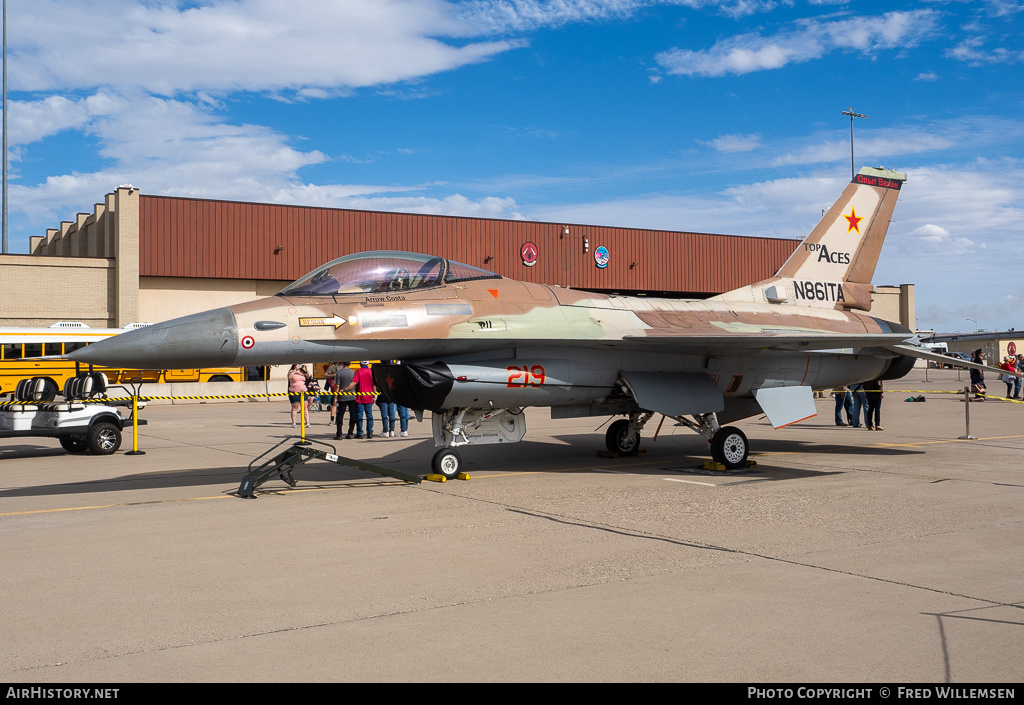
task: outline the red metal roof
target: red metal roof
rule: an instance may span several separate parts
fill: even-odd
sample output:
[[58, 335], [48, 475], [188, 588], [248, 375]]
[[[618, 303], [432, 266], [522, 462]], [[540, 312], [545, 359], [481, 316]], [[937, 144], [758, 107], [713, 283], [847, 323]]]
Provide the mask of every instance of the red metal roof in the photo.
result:
[[[797, 247], [798, 240], [749, 237], [569, 224], [335, 209], [141, 195], [140, 201], [140, 276], [201, 277], [293, 281], [326, 261], [354, 252], [382, 249], [406, 250], [436, 255], [484, 268], [514, 279], [596, 290], [669, 292], [695, 294], [721, 293], [772, 276]], [[525, 242], [535, 243], [539, 254], [535, 266], [524, 266], [520, 251]], [[601, 245], [609, 251], [608, 267], [597, 268], [593, 255]]]

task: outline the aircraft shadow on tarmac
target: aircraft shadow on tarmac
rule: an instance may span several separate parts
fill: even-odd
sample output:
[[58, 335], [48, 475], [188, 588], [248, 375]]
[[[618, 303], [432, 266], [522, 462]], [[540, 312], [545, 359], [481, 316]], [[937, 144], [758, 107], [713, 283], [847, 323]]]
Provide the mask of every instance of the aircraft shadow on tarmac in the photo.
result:
[[[618, 470], [635, 474], [679, 475], [700, 469], [708, 458], [706, 444], [699, 436], [668, 436], [658, 442], [647, 438], [642, 446], [646, 455], [628, 458], [603, 458], [596, 454], [603, 449], [599, 440], [589, 434], [569, 434], [549, 437], [557, 441], [522, 441], [513, 448], [480, 446], [463, 449], [466, 472], [519, 473], [603, 472]], [[234, 494], [249, 463], [241, 459], [237, 465], [138, 473], [64, 483], [0, 489], [0, 497], [52, 496], [147, 490], [180, 487], [209, 487], [211, 492]], [[837, 444], [776, 438], [758, 438], [752, 458], [761, 466], [751, 474], [764, 475], [766, 479], [781, 480], [838, 473], [834, 468], [818, 470], [806, 468], [773, 467], [772, 453], [785, 453], [788, 459], [805, 455], [804, 462], [834, 454], [846, 456], [885, 457], [919, 455], [921, 450]], [[359, 459], [411, 474], [427, 475], [434, 446], [430, 439], [411, 440], [335, 441], [326, 433], [322, 438], [317, 433], [309, 438], [334, 446], [340, 456], [346, 455], [346, 444], [360, 444]], [[357, 469], [314, 460], [295, 468], [294, 475], [301, 490], [350, 481], [375, 481], [393, 484], [399, 482]], [[66, 453], [61, 449], [30, 445], [0, 446], [0, 459], [58, 456]], [[109, 469], [113, 463], [126, 466], [139, 461], [119, 454], [99, 458], [88, 454], [73, 457], [79, 468], [92, 461]], [[290, 489], [277, 478], [260, 487], [261, 493]], [[266, 449], [291, 434], [268, 436]], [[374, 455], [368, 458], [365, 449], [371, 443]]]

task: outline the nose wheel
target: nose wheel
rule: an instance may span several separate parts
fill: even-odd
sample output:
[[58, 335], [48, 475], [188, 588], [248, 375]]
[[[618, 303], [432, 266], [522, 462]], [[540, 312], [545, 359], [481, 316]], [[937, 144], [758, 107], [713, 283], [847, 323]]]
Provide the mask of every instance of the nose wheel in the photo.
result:
[[462, 470], [462, 460], [458, 451], [452, 448], [442, 448], [435, 453], [432, 459], [431, 464], [432, 469], [435, 474], [443, 475], [448, 479], [456, 479]]
[[743, 467], [747, 460], [749, 449], [747, 438], [743, 432], [735, 427], [723, 427], [714, 434], [711, 441], [711, 452], [713, 460], [724, 465], [729, 469]]

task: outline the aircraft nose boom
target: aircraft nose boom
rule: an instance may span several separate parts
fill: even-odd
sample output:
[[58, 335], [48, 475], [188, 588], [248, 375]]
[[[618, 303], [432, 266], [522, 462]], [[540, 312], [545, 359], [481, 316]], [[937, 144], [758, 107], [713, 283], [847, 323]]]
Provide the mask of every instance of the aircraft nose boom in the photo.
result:
[[229, 308], [220, 308], [167, 321], [124, 333], [88, 346], [67, 355], [70, 359], [83, 363], [139, 369], [181, 369], [232, 365], [238, 356], [238, 333], [234, 313]]

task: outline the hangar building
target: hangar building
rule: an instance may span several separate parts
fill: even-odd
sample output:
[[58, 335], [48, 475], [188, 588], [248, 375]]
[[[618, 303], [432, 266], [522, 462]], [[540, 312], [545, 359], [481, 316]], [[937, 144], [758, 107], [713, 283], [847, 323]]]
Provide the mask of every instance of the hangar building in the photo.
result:
[[[145, 195], [126, 185], [107, 195], [93, 210], [31, 239], [29, 255], [0, 255], [5, 304], [0, 313], [1, 326], [47, 326], [57, 321], [79, 320], [93, 327], [121, 327], [133, 322], [155, 322], [270, 295], [327, 261], [357, 251], [394, 249], [436, 254], [515, 279], [604, 292], [675, 297], [704, 298], [772, 276], [800, 243], [796, 240], [609, 227], [590, 225], [379, 212]], [[876, 288], [872, 314], [913, 327], [913, 285]]]

